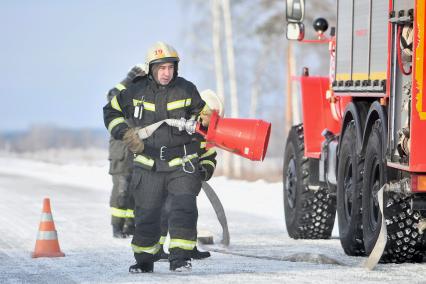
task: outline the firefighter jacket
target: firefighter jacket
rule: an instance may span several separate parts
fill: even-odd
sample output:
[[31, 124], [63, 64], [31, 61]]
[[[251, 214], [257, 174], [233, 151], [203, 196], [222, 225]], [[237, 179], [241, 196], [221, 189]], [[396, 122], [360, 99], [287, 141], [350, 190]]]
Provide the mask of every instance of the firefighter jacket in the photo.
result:
[[[133, 158], [133, 154], [129, 151], [124, 143], [120, 140], [116, 140], [111, 135], [109, 142], [109, 154], [108, 158], [110, 162], [109, 174], [114, 175], [130, 175], [132, 171]], [[127, 77], [118, 84], [108, 92], [107, 97], [108, 101], [110, 101], [123, 90], [125, 89], [127, 85], [132, 81], [128, 74]]]
[[[180, 77], [175, 78], [166, 86], [160, 86], [149, 76], [135, 78], [132, 82], [109, 102], [104, 108], [104, 119], [105, 125], [114, 138], [121, 140], [124, 134], [128, 129], [130, 125], [137, 127], [145, 127], [159, 121], [170, 118], [175, 119], [183, 118], [188, 119], [197, 117], [204, 107], [205, 103], [201, 98], [194, 84]], [[201, 155], [201, 142], [197, 135], [190, 135], [185, 130], [181, 131], [177, 128], [163, 124], [149, 137], [144, 140], [146, 150], [141, 154], [135, 155], [134, 164], [144, 168], [159, 171], [168, 171], [189, 161], [199, 159]], [[171, 149], [180, 150], [182, 154], [177, 157], [172, 157], [165, 159], [161, 155]], [[185, 151], [185, 156], [183, 153], [181, 149]]]
[[126, 145], [121, 140], [117, 140], [111, 137], [110, 136], [109, 145], [109, 159], [110, 163], [109, 174], [112, 175], [130, 175], [132, 171], [133, 161], [133, 154], [128, 150]]

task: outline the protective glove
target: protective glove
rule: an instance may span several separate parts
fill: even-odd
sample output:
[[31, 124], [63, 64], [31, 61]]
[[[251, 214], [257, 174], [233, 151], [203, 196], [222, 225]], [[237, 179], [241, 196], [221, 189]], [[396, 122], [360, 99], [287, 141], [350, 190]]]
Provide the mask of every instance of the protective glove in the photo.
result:
[[138, 154], [142, 153], [144, 149], [144, 145], [143, 141], [139, 138], [138, 133], [139, 129], [141, 128], [129, 128], [125, 133], [123, 137], [123, 141], [131, 152], [137, 154]]
[[204, 127], [208, 127], [209, 125], [212, 113], [212, 110], [208, 107], [207, 106], [201, 111], [200, 116], [201, 122]]
[[133, 80], [135, 77], [140, 76], [145, 76], [146, 74], [144, 70], [143, 70], [141, 65], [139, 64], [131, 68], [127, 75], [127, 77], [129, 80]]
[[211, 167], [213, 166], [207, 165], [201, 165], [199, 166], [199, 170], [200, 176], [202, 181], [209, 181], [212, 176], [214, 172], [214, 168]]

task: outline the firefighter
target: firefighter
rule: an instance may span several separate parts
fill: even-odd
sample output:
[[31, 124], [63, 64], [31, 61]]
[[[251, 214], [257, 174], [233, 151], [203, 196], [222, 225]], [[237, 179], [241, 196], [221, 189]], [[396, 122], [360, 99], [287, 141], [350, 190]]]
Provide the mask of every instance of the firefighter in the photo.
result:
[[[112, 215], [111, 221], [113, 228], [113, 237], [118, 238], [125, 238], [134, 234], [134, 212], [133, 214], [134, 201], [131, 194], [128, 189], [129, 180], [131, 176], [133, 160], [133, 154], [128, 150], [126, 145], [120, 140], [116, 140], [111, 135], [109, 151], [110, 168], [109, 172], [113, 178], [113, 188], [110, 198], [110, 204]], [[128, 72], [127, 77], [109, 91], [107, 97], [108, 101], [125, 89], [137, 77], [146, 75], [140, 65], [136, 65]], [[200, 164], [205, 164], [200, 169], [203, 180], [209, 180], [213, 174], [216, 163], [216, 151], [210, 150], [200, 158]], [[168, 232], [168, 218], [169, 202], [162, 208], [161, 219], [161, 223], [160, 252], [159, 250], [160, 259], [168, 259], [169, 254], [165, 252], [164, 245]], [[208, 251], [201, 251], [195, 246], [192, 252], [192, 259], [203, 259], [211, 256]], [[202, 98], [210, 107], [209, 103], [215, 106], [214, 99], [216, 95], [209, 90], [202, 93]]]
[[110, 165], [109, 174], [112, 176], [113, 186], [110, 197], [111, 218], [111, 222], [114, 238], [125, 238], [129, 235], [133, 235], [133, 210], [128, 205], [128, 186], [130, 181], [132, 165], [131, 153], [129, 154], [127, 148], [122, 141], [110, 138], [109, 145], [109, 155]]
[[[116, 140], [111, 135], [109, 143], [109, 160], [110, 162], [109, 173], [112, 177], [113, 185], [112, 191], [110, 196], [111, 222], [114, 238], [125, 238], [130, 235], [133, 235], [134, 229], [134, 224], [133, 207], [131, 206], [132, 200], [130, 200], [129, 192], [128, 188], [132, 172], [133, 154], [128, 149], [126, 145], [120, 140]], [[122, 82], [118, 84], [108, 92], [107, 97], [108, 101], [111, 101], [121, 90], [125, 89], [127, 84], [137, 76], [143, 75], [142, 70], [139, 66], [135, 66], [130, 71], [127, 76]]]
[[[134, 200], [129, 188], [129, 184], [133, 166], [133, 153], [130, 152], [123, 141], [115, 139], [111, 136], [110, 141], [109, 152], [110, 168], [109, 172], [113, 178], [113, 189], [110, 198], [110, 204], [112, 216], [113, 237], [118, 238], [125, 238], [134, 234], [135, 227], [134, 222]], [[142, 66], [138, 64], [133, 67], [128, 73], [125, 79], [123, 80], [108, 92], [107, 96], [108, 102], [112, 99], [127, 87], [135, 78], [145, 76]], [[163, 247], [167, 234], [168, 229], [167, 218], [167, 213], [164, 208], [162, 214], [164, 217], [161, 222], [161, 237], [160, 242], [161, 246], [160, 255], [160, 259], [168, 259], [168, 254], [164, 252]], [[126, 122], [131, 124], [131, 121]]]
[[[196, 243], [196, 224], [198, 216], [196, 198], [201, 188], [202, 174], [198, 167], [204, 168], [199, 159], [202, 144], [196, 135], [192, 135], [184, 130], [163, 123], [153, 134], [142, 141], [139, 134], [140, 129], [169, 118], [176, 119], [194, 119], [199, 116], [203, 121], [207, 119], [208, 112], [203, 112], [205, 105], [194, 84], [177, 75], [179, 58], [175, 49], [169, 45], [159, 41], [148, 51], [145, 64], [145, 72], [149, 75], [134, 79], [130, 85], [111, 100], [104, 108], [104, 122], [113, 137], [124, 141], [128, 147], [135, 155], [131, 186], [135, 202], [135, 217], [136, 227], [132, 242], [136, 264], [129, 267], [129, 271], [134, 273], [145, 272], [153, 272], [154, 264], [159, 258], [161, 227], [161, 211], [168, 197], [170, 205], [168, 222], [170, 238], [169, 252], [170, 270], [175, 271], [190, 270], [192, 253]], [[131, 120], [133, 124], [127, 124], [125, 120]]]

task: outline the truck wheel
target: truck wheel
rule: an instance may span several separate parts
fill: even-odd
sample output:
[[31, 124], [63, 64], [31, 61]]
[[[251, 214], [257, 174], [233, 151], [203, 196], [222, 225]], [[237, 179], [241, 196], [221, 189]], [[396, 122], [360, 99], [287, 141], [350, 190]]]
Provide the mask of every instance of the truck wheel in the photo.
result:
[[362, 181], [361, 172], [363, 163], [357, 153], [356, 140], [357, 140], [354, 122], [353, 121], [348, 124], [341, 141], [341, 146], [338, 164], [337, 191], [337, 208], [339, 231], [341, 245], [347, 255], [356, 256], [365, 255], [363, 240], [361, 204], [362, 202], [361, 197]]
[[[385, 212], [384, 212], [387, 225], [387, 243], [380, 262], [385, 262], [400, 263], [410, 261], [418, 261], [421, 256], [420, 252], [421, 240], [421, 236], [416, 229], [420, 214], [410, 209], [409, 200], [398, 193], [385, 192], [384, 196]], [[374, 247], [378, 237], [380, 230], [382, 218], [378, 203], [377, 193], [387, 180], [386, 169], [383, 154], [384, 143], [382, 137], [382, 130], [381, 121], [377, 120], [373, 126], [368, 142], [366, 153], [363, 196], [362, 200], [363, 214], [363, 218], [364, 240], [366, 252], [369, 255]]]
[[290, 131], [287, 140], [284, 158], [283, 175], [283, 200], [284, 204], [286, 225], [289, 236], [295, 239], [325, 239], [330, 237], [333, 227], [335, 215], [335, 197], [331, 195], [328, 188], [321, 187], [315, 190], [309, 189], [309, 166], [310, 160], [304, 156], [304, 146], [303, 125], [296, 125]]
[[[422, 262], [424, 251], [424, 245], [422, 242], [422, 235], [419, 234], [417, 228], [418, 223], [421, 216], [419, 212], [411, 210], [409, 200], [408, 198], [403, 198], [400, 194], [395, 193], [391, 194], [386, 194], [384, 197], [386, 204], [390, 207], [385, 207], [385, 217], [387, 225], [387, 238], [388, 240], [380, 262], [385, 263]], [[380, 221], [378, 225], [382, 225]]]

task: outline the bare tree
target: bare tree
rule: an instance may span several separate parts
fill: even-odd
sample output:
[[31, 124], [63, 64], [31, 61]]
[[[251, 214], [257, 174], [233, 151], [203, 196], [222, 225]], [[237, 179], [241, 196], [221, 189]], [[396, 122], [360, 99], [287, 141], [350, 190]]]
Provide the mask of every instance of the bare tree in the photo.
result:
[[[212, 38], [213, 48], [214, 60], [216, 84], [216, 91], [218, 95], [222, 100], [225, 105], [224, 86], [224, 78], [222, 64], [223, 64], [221, 42], [221, 15], [220, 10], [221, 6], [219, 0], [211, 0], [212, 22]], [[222, 157], [223, 172], [226, 176], [230, 176], [231, 172], [231, 153], [224, 151]]]
[[264, 76], [265, 71], [268, 64], [268, 60], [265, 60], [270, 52], [272, 45], [270, 40], [267, 44], [263, 45], [262, 50], [256, 61], [254, 73], [254, 77], [251, 88], [250, 109], [249, 116], [253, 118], [257, 117], [258, 102], [261, 94], [262, 86], [262, 79]]
[[[286, 113], [291, 116], [294, 124], [297, 120], [297, 112], [289, 113], [300, 107], [296, 99], [287, 104], [287, 97], [298, 98], [297, 86], [292, 85], [293, 91], [287, 91], [287, 76], [295, 75], [300, 77], [303, 66], [309, 66], [311, 75], [323, 70], [320, 74], [326, 74], [328, 70], [327, 47], [320, 45], [307, 45], [294, 42], [292, 50], [287, 51], [289, 42], [285, 39], [285, 0], [260, 0], [254, 1], [232, 0], [213, 0], [209, 2], [201, 0], [194, 0], [190, 2], [181, 0], [185, 11], [192, 11], [193, 26], [187, 26], [188, 35], [184, 35], [193, 51], [191, 60], [198, 61], [201, 57], [204, 63], [207, 58], [212, 58], [211, 64], [200, 65], [205, 74], [204, 80], [206, 85], [215, 85], [219, 96], [222, 88], [227, 110], [227, 115], [234, 117], [243, 117], [248, 116], [267, 120], [273, 124], [267, 157], [281, 159], [284, 147], [286, 132], [284, 125], [286, 121]], [[316, 37], [310, 23], [319, 16], [327, 18], [332, 26], [334, 10], [330, 8], [336, 0], [307, 1], [305, 14], [306, 38]], [[242, 164], [245, 168], [253, 168], [251, 162], [243, 160]], [[218, 81], [218, 73], [222, 73], [224, 78], [222, 87]], [[221, 165], [230, 165], [224, 156]], [[233, 75], [236, 66], [243, 71]], [[287, 54], [293, 54], [291, 62], [287, 59]], [[216, 57], [220, 49], [223, 58]], [[234, 58], [228, 58], [231, 51]], [[216, 7], [221, 4], [223, 5], [222, 9]], [[209, 54], [216, 54], [213, 56], [205, 56]], [[238, 93], [238, 97], [232, 96]]]
[[[236, 118], [239, 117], [238, 102], [237, 86], [237, 82], [235, 70], [235, 61], [233, 40], [232, 29], [232, 23], [229, 0], [222, 0], [222, 5], [224, 21], [225, 33], [225, 38], [227, 55], [228, 71], [230, 89], [231, 105], [231, 116]], [[240, 157], [233, 156], [233, 169], [235, 177], [241, 177], [242, 172], [241, 161]]]
[[221, 29], [220, 4], [219, 0], [211, 0], [212, 22], [212, 39], [214, 55], [214, 64], [215, 68], [214, 68], [216, 76], [216, 89], [217, 93], [224, 103], [225, 102], [224, 91], [224, 78], [222, 64], [223, 60], [222, 59], [221, 36]]

